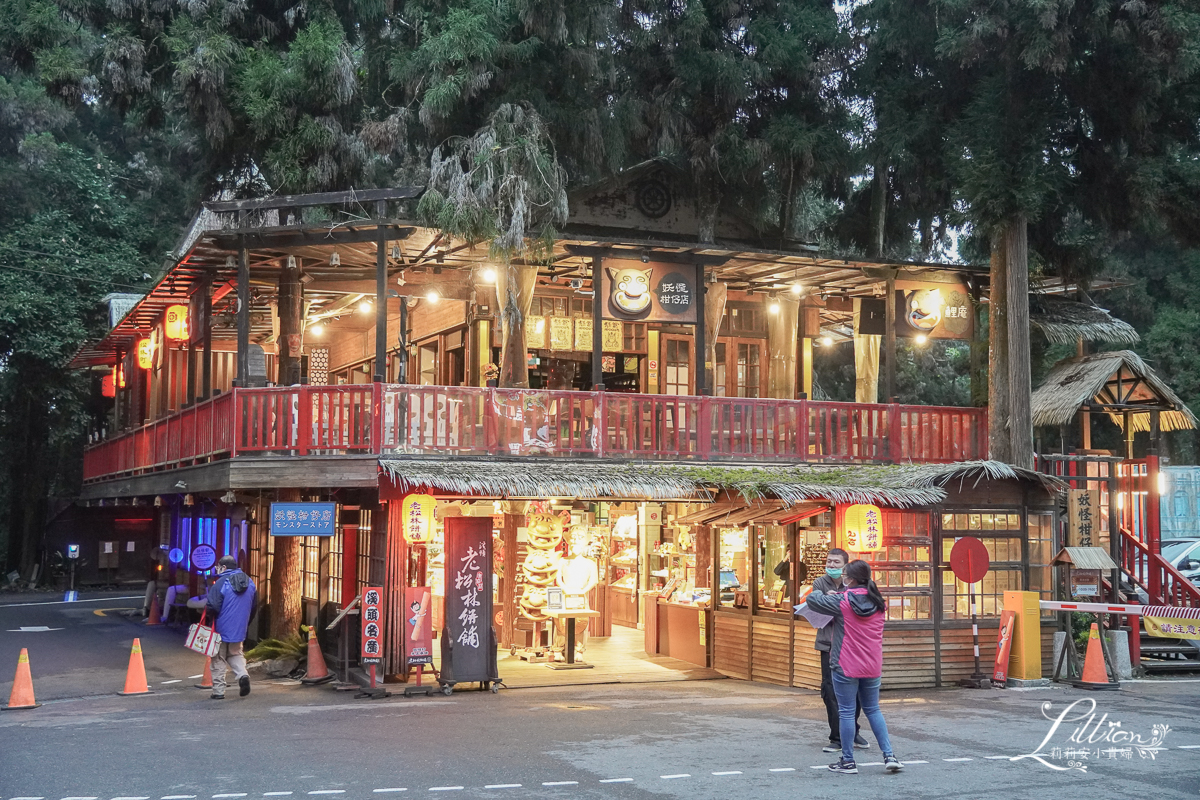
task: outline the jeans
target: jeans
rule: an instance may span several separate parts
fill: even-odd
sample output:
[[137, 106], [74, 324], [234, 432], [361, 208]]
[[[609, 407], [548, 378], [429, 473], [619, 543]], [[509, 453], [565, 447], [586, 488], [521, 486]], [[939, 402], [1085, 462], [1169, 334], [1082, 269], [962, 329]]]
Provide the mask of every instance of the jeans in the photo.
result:
[[[833, 689], [832, 674], [830, 667], [830, 650], [820, 651], [821, 675], [822, 675], [820, 693], [826, 709], [829, 728], [829, 738], [831, 743], [840, 744], [841, 742], [838, 701]], [[858, 718], [861, 711], [861, 705], [856, 702], [855, 723], [855, 735], [857, 736], [860, 728]]]
[[854, 761], [853, 744], [854, 722], [856, 698], [867, 718], [883, 756], [890, 757], [893, 753], [886, 725], [879, 704], [880, 678], [849, 678], [835, 670], [832, 675], [834, 691], [838, 700], [843, 758], [849, 761]]
[[212, 694], [224, 696], [226, 686], [226, 679], [227, 669], [233, 669], [235, 679], [248, 676], [242, 642], [222, 642], [219, 646], [217, 653], [211, 657], [212, 687]]

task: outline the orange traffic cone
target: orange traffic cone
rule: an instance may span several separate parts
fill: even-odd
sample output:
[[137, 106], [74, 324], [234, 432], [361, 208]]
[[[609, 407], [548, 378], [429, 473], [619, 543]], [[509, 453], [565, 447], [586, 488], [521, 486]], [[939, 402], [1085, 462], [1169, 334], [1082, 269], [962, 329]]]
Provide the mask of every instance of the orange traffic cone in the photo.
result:
[[32, 709], [41, 706], [35, 700], [30, 670], [28, 653], [26, 648], [21, 648], [16, 672], [8, 706], [3, 707], [7, 710]]
[[124, 690], [117, 693], [124, 696], [133, 695], [140, 695], [152, 693], [148, 686], [140, 643], [140, 639], [135, 638], [133, 642]]
[[1097, 624], [1092, 622], [1081, 680], [1075, 684], [1081, 688], [1100, 689], [1116, 688], [1120, 685], [1116, 681], [1110, 682], [1106, 668], [1105, 660]]
[[161, 612], [158, 603], [157, 594], [153, 594], [149, 615], [145, 624], [149, 626], [158, 625], [162, 625]]
[[194, 688], [211, 689], [212, 687], [211, 657], [206, 657], [205, 665], [200, 684], [196, 684]]
[[333, 680], [333, 675], [328, 671], [315, 631], [315, 627], [310, 627], [309, 632], [306, 676], [302, 679], [302, 683], [313, 685]]

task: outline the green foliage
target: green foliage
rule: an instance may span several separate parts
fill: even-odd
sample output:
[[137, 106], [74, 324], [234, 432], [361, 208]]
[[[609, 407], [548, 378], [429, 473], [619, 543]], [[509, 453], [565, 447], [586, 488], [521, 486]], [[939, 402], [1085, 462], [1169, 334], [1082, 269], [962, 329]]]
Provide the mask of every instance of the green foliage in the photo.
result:
[[285, 640], [270, 638], [262, 640], [245, 652], [247, 662], [256, 662], [282, 658], [304, 658], [307, 653], [307, 641], [297, 634]]

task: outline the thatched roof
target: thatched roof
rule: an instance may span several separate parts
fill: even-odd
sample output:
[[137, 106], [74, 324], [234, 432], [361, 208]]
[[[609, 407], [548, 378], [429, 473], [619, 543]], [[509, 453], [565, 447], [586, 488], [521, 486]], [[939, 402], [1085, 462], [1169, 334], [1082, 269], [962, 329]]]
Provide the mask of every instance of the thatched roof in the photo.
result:
[[1090, 546], [1071, 546], [1062, 548], [1052, 561], [1052, 563], [1065, 563], [1070, 564], [1077, 569], [1087, 569], [1108, 570], [1119, 569], [1117, 565], [1103, 548]]
[[680, 499], [709, 497], [718, 490], [736, 491], [749, 500], [772, 496], [793, 505], [813, 499], [839, 503], [871, 503], [900, 508], [936, 504], [947, 496], [946, 486], [956, 479], [961, 482], [1012, 479], [1034, 480], [1052, 491], [1060, 487], [1052, 478], [997, 462], [980, 461], [933, 465], [733, 465], [721, 463], [671, 464], [614, 462], [560, 459], [529, 460], [416, 458], [398, 456], [380, 458], [381, 470], [401, 489], [427, 488], [454, 494], [511, 498], [550, 497]]
[[1150, 407], [1161, 410], [1160, 429], [1166, 431], [1197, 428], [1197, 418], [1139, 356], [1131, 351], [1118, 351], [1062, 360], [1056, 364], [1042, 385], [1033, 393], [1031, 403], [1034, 426], [1056, 426], [1068, 424], [1083, 405], [1104, 405], [1113, 422], [1124, 429], [1124, 408], [1132, 409], [1132, 426], [1135, 431], [1148, 431], [1150, 427]]
[[1093, 304], [1040, 295], [1030, 295], [1030, 323], [1052, 343], [1074, 345], [1079, 338], [1093, 342], [1104, 342], [1114, 344], [1135, 344], [1141, 339], [1135, 329], [1126, 322], [1111, 316], [1110, 312]]

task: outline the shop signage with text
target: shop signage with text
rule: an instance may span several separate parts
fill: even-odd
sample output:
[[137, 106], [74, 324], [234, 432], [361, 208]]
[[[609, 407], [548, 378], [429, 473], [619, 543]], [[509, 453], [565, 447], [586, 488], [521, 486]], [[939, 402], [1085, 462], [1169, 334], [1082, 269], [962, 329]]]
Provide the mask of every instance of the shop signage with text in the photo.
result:
[[275, 536], [333, 536], [335, 531], [335, 503], [276, 502], [271, 504], [270, 535]]
[[361, 604], [361, 645], [360, 662], [365, 665], [382, 665], [383, 620], [382, 587], [368, 587], [363, 590]]
[[698, 293], [701, 289], [698, 278], [700, 270], [694, 265], [605, 259], [600, 274], [598, 299], [603, 299], [603, 317], [610, 320], [629, 321], [656, 321], [693, 324], [697, 321]]

